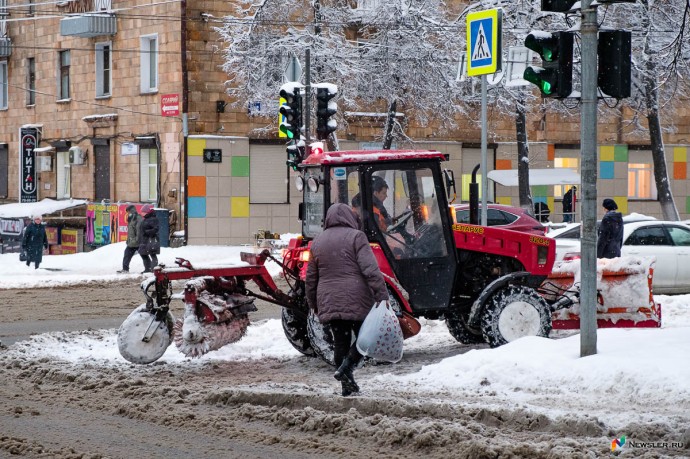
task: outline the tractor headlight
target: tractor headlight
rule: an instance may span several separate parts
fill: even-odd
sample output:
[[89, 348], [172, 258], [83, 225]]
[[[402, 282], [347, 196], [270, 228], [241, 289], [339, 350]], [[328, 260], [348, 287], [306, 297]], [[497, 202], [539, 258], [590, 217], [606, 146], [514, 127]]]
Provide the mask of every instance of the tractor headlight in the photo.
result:
[[319, 187], [319, 183], [318, 179], [314, 176], [310, 176], [307, 181], [307, 185], [308, 185], [310, 191], [315, 193], [318, 191]]
[[302, 192], [304, 188], [304, 178], [300, 175], [295, 178], [295, 185], [296, 189], [300, 192]]

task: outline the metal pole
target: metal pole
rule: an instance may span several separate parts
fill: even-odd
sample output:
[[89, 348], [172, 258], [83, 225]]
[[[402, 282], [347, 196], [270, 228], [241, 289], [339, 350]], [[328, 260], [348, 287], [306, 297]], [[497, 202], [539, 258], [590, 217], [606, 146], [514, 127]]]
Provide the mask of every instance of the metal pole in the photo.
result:
[[597, 354], [597, 325], [596, 318], [597, 300], [596, 296], [597, 282], [596, 270], [597, 266], [596, 248], [597, 240], [596, 227], [597, 205], [597, 85], [597, 58], [598, 28], [596, 7], [591, 6], [592, 0], [583, 0], [581, 4], [582, 21], [581, 25], [582, 51], [581, 59], [582, 65], [581, 151], [582, 201], [581, 276], [580, 307], [581, 357]]
[[305, 49], [305, 95], [303, 99], [304, 103], [303, 111], [304, 115], [304, 121], [305, 143], [309, 146], [310, 140], [310, 120], [311, 98], [311, 91], [310, 68], [310, 48]]
[[481, 85], [481, 168], [482, 186], [481, 200], [482, 204], [481, 209], [481, 226], [487, 226], [487, 194], [488, 190], [487, 167], [487, 76], [482, 74]]

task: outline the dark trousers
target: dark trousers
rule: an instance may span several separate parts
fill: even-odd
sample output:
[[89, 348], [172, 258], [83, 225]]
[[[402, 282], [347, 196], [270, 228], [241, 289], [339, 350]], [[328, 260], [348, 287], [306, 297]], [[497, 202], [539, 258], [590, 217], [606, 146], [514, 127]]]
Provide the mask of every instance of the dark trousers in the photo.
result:
[[155, 253], [148, 255], [141, 255], [144, 265], [144, 271], [147, 272], [151, 272], [152, 270], [158, 263], [157, 255]]
[[356, 348], [356, 339], [363, 321], [341, 320], [337, 319], [329, 322], [334, 341], [334, 359], [336, 367], [339, 367], [347, 356], [354, 367], [363, 357]]
[[126, 247], [124, 254], [122, 265], [124, 271], [129, 271], [130, 266], [130, 262], [135, 253], [137, 252], [138, 248], [136, 247]]

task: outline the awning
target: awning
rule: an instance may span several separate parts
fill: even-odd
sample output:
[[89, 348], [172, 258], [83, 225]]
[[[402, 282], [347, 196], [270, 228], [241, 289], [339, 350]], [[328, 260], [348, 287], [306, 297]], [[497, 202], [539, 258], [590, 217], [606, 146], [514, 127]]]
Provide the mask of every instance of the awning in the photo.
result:
[[[580, 184], [581, 180], [580, 174], [573, 169], [561, 168], [554, 168], [552, 169], [529, 169], [529, 181], [530, 186], [541, 185], [576, 185]], [[497, 183], [504, 186], [518, 186], [518, 170], [495, 170], [488, 172], [487, 177]]]
[[47, 215], [78, 206], [84, 206], [89, 202], [86, 200], [73, 199], [57, 200], [46, 198], [39, 202], [29, 203], [13, 203], [0, 205], [0, 218], [29, 218], [33, 215]]

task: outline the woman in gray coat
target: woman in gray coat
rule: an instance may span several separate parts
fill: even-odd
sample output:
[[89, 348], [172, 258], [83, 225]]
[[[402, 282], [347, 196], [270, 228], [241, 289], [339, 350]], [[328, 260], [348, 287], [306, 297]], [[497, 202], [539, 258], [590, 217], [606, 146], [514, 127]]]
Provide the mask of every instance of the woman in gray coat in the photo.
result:
[[342, 383], [342, 394], [346, 396], [360, 390], [353, 376], [353, 370], [362, 357], [352, 340], [353, 335], [357, 336], [362, 323], [375, 302], [389, 300], [384, 279], [365, 234], [361, 231], [359, 222], [354, 210], [345, 204], [338, 203], [331, 206], [328, 210], [325, 221], [324, 231], [313, 240], [311, 246], [311, 259], [308, 265], [306, 283], [306, 293], [308, 304], [316, 313], [320, 322], [329, 324], [333, 334], [335, 363], [338, 368], [333, 376]]

